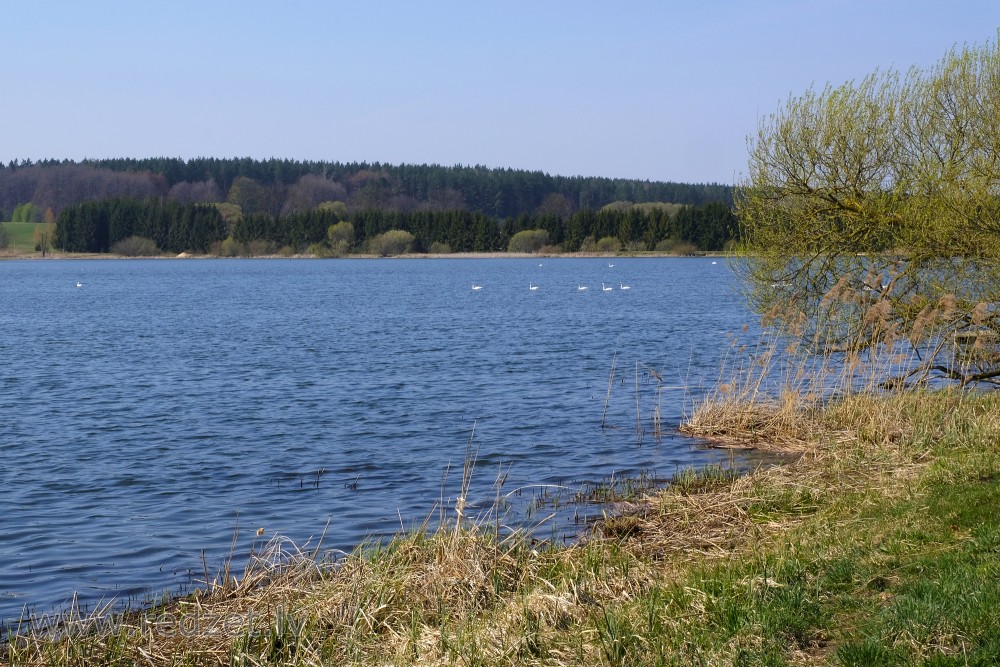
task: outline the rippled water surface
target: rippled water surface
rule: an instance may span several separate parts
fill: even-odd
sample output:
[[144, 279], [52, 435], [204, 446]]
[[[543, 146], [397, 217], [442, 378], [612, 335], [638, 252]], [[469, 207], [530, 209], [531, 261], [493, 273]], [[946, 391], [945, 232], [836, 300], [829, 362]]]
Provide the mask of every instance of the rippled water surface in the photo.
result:
[[[323, 546], [347, 550], [367, 536], [385, 536], [413, 526], [457, 495], [467, 443], [479, 452], [471, 497], [481, 508], [491, 504], [499, 471], [508, 474], [501, 493], [511, 493], [510, 523], [537, 521], [524, 502], [541, 485], [562, 485], [570, 492], [586, 483], [647, 470], [667, 477], [679, 467], [712, 461], [722, 455], [671, 433], [698, 388], [715, 380], [729, 335], [748, 319], [725, 263], [700, 259], [567, 259], [313, 260], [89, 260], [0, 262], [0, 621], [62, 609], [75, 592], [84, 605], [114, 597], [135, 602], [183, 586], [222, 563], [238, 530], [237, 554], [248, 553], [259, 529], [313, 545], [329, 521]], [[661, 440], [649, 432], [657, 403], [667, 432]], [[567, 517], [555, 517], [550, 532], [572, 533]], [[637, 389], [641, 443], [636, 433]]]

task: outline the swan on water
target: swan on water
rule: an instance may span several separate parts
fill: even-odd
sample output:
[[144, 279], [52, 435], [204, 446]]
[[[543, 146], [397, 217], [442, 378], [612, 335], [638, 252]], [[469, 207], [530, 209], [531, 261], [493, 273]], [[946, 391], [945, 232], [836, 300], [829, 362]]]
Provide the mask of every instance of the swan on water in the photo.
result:
[[82, 288], [83, 286], [83, 284], [78, 280], [76, 283], [76, 287], [78, 288]]
[[606, 286], [602, 281], [602, 291], [612, 291], [613, 289], [614, 288], [610, 286]]
[[529, 290], [534, 291], [538, 290], [539, 288], [539, 287], [530, 283], [529, 284]]
[[584, 291], [588, 289], [588, 286], [584, 285], [578, 285], [577, 290], [580, 291]]
[[472, 283], [471, 288], [473, 290], [481, 290], [482, 288], [482, 286], [477, 284]]
[[620, 289], [623, 290], [627, 290], [631, 289], [631, 287], [627, 285], [620, 283]]

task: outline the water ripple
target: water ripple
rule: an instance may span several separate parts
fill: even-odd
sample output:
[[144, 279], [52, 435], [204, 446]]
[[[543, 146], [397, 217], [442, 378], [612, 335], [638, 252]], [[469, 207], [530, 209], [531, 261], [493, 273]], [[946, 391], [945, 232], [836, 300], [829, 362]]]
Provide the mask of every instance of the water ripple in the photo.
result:
[[[187, 585], [228, 558], [235, 532], [238, 559], [250, 553], [258, 530], [314, 542], [330, 521], [325, 545], [346, 550], [369, 537], [384, 537], [432, 518], [458, 494], [467, 442], [480, 452], [470, 497], [484, 509], [496, 498], [495, 479], [506, 472], [505, 492], [545, 484], [573, 486], [654, 468], [667, 476], [680, 466], [711, 460], [713, 455], [674, 437], [638, 444], [635, 433], [636, 363], [645, 364], [693, 390], [715, 377], [728, 332], [736, 332], [746, 317], [723, 268], [700, 260], [624, 259], [616, 262], [615, 277], [634, 285], [630, 293], [577, 293], [576, 284], [607, 281], [605, 261], [581, 259], [549, 260], [541, 273], [528, 259], [415, 261], [80, 261], [0, 263], [0, 411], [5, 417], [0, 489], [0, 623], [20, 617], [24, 609], [41, 614], [60, 609], [77, 592], [85, 605], [113, 597], [138, 602]], [[690, 391], [662, 392], [663, 417], [676, 424]], [[656, 389], [646, 381], [640, 388], [640, 408], [650, 415]], [[515, 523], [530, 493], [513, 496], [507, 523]], [[524, 273], [530, 269], [543, 289], [529, 294]], [[613, 354], [619, 362], [608, 400], [608, 377]], [[471, 280], [485, 284], [481, 293], [466, 289]], [[603, 411], [616, 429], [600, 429]]]

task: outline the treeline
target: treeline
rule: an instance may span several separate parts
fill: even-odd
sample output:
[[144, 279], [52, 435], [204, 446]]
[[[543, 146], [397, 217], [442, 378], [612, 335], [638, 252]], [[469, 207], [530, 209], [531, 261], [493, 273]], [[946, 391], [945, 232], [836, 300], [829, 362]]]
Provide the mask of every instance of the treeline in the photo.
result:
[[157, 249], [173, 252], [207, 252], [212, 244], [227, 238], [228, 228], [217, 207], [210, 204], [181, 204], [155, 199], [139, 200], [122, 198], [86, 202], [64, 209], [57, 220], [53, 242], [55, 247], [68, 252], [83, 252], [104, 253], [131, 236], [154, 240]]
[[545, 245], [564, 252], [597, 249], [596, 244], [604, 238], [617, 241], [617, 248], [635, 251], [675, 250], [683, 245], [692, 250], [721, 250], [737, 233], [736, 219], [730, 207], [716, 202], [701, 206], [666, 207], [662, 206], [627, 206], [579, 211], [566, 218], [553, 214], [528, 215], [506, 218], [498, 223], [484, 215], [459, 212], [406, 214], [378, 211], [365, 211], [350, 217], [362, 243], [393, 228], [409, 232], [415, 236], [414, 250], [427, 251], [435, 244], [446, 246], [453, 252], [491, 252], [508, 250], [510, 241], [518, 233], [531, 230], [545, 230]]
[[221, 205], [181, 204], [154, 198], [143, 200], [117, 198], [82, 203], [63, 210], [56, 223], [54, 246], [69, 252], [107, 252], [122, 240], [135, 236], [152, 239], [158, 249], [173, 252], [207, 252], [224, 242], [296, 252], [321, 250], [331, 239], [330, 228], [342, 222], [351, 223], [351, 237], [343, 251], [366, 252], [373, 239], [394, 229], [412, 234], [414, 252], [495, 252], [508, 250], [514, 235], [531, 230], [542, 230], [546, 247], [566, 252], [600, 249], [655, 250], [719, 250], [736, 235], [736, 220], [729, 206], [714, 202], [702, 206], [622, 205], [579, 211], [564, 218], [554, 213], [526, 214], [497, 220], [481, 213], [464, 210], [400, 212], [370, 209], [351, 213], [337, 207], [321, 207], [307, 212], [276, 216], [260, 213], [241, 215], [227, 221], [220, 212]]
[[375, 210], [404, 213], [463, 210], [499, 219], [528, 215], [554, 214], [565, 219], [579, 211], [596, 210], [617, 201], [636, 203], [657, 202], [699, 206], [713, 202], [732, 205], [731, 186], [575, 176], [552, 176], [543, 172], [475, 166], [401, 165], [313, 161], [198, 158], [189, 160], [173, 158], [74, 160], [13, 161], [0, 165], [0, 218], [8, 219], [16, 207], [30, 203], [39, 219], [48, 211], [54, 218], [65, 208], [87, 201], [115, 197], [158, 197], [178, 203], [229, 203], [240, 207], [242, 214], [267, 214], [275, 218], [310, 211], [325, 202], [341, 202], [352, 212]]

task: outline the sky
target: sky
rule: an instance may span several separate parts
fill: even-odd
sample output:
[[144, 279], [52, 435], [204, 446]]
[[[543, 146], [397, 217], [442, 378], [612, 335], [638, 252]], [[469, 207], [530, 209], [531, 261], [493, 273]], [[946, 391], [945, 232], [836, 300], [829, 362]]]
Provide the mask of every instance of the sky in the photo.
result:
[[589, 0], [272, 0], [32, 0], [0, 0], [4, 27], [0, 60], [0, 159], [202, 157], [462, 165], [536, 170], [555, 175], [734, 184], [746, 173], [747, 139], [768, 115], [809, 88], [861, 79], [875, 70], [930, 68], [955, 46], [996, 43], [1000, 24], [998, 0], [801, 0], [622, 0], [597, 2]]

